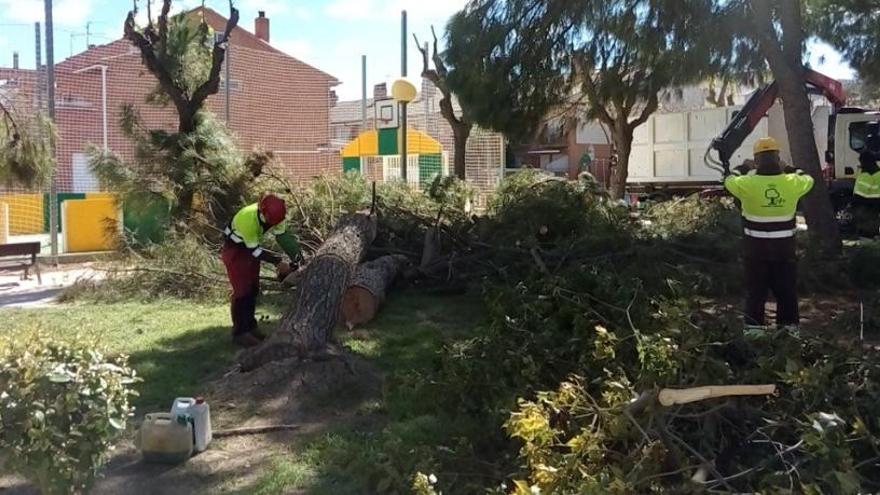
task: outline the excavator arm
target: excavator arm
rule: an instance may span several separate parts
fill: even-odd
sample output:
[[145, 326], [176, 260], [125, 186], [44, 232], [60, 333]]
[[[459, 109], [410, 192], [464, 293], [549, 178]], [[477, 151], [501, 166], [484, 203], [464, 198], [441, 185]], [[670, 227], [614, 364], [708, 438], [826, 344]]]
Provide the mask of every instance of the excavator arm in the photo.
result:
[[[730, 174], [730, 159], [774, 104], [779, 93], [778, 83], [774, 82], [761, 88], [754, 93], [718, 137], [713, 140], [706, 152], [704, 159], [708, 166], [722, 173], [725, 177]], [[845, 105], [846, 99], [842, 83], [810, 69], [806, 69], [805, 78], [808, 93], [823, 95], [830, 101], [836, 111]], [[713, 149], [717, 153], [717, 158], [712, 156]]]

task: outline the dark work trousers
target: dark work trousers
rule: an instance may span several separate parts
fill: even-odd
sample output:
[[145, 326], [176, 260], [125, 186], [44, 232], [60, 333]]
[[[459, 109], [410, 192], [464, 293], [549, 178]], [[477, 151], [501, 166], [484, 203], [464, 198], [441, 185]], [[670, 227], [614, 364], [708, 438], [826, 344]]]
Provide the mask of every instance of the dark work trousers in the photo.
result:
[[799, 324], [799, 313], [797, 293], [797, 264], [794, 238], [780, 239], [758, 239], [745, 237], [745, 277], [747, 293], [745, 313], [745, 325], [765, 325], [765, 305], [768, 297], [768, 293], [772, 293], [777, 303], [776, 323], [780, 326]]
[[877, 237], [880, 232], [880, 199], [864, 198], [858, 196], [854, 196], [853, 203], [853, 210], [855, 223], [859, 236], [872, 238]]
[[252, 251], [227, 239], [222, 249], [221, 257], [226, 269], [232, 289], [231, 302], [231, 312], [233, 327], [233, 336], [251, 332], [257, 328], [257, 323], [255, 315], [257, 299], [260, 291], [259, 275], [260, 271], [260, 260], [252, 256]]

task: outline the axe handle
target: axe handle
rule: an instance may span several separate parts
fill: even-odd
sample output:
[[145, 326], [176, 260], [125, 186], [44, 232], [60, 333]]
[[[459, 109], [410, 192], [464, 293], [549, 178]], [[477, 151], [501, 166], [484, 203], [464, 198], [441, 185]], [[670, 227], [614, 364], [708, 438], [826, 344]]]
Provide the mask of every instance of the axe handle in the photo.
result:
[[661, 404], [666, 407], [678, 404], [685, 404], [719, 397], [734, 396], [761, 395], [769, 395], [775, 393], [776, 386], [772, 384], [767, 385], [718, 385], [697, 387], [685, 389], [663, 389], [659, 392], [658, 399]]

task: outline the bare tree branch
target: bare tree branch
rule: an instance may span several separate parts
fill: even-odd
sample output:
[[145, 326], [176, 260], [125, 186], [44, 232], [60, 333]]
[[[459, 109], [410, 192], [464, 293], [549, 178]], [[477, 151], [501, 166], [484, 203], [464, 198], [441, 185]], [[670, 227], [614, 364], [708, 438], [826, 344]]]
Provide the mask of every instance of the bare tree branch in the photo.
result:
[[773, 13], [767, 0], [749, 0], [753, 14], [751, 19], [760, 44], [771, 66], [777, 66], [781, 67], [785, 66], [785, 55], [781, 47], [781, 43], [777, 36], [773, 26]]
[[588, 100], [588, 104], [593, 111], [596, 112], [600, 120], [611, 128], [615, 128], [615, 122], [605, 106], [598, 103], [600, 101], [593, 76], [592, 71], [587, 66], [582, 54], [576, 54], [573, 59], [576, 73], [578, 74], [583, 84], [582, 84]]
[[175, 105], [179, 118], [179, 131], [186, 133], [194, 129], [194, 116], [209, 96], [218, 92], [221, 71], [228, 41], [231, 33], [238, 23], [239, 13], [230, 0], [230, 15], [222, 36], [214, 42], [212, 54], [212, 63], [208, 78], [195, 90], [191, 96], [187, 94], [186, 89], [178, 85], [173, 76], [159, 59], [166, 54], [168, 31], [168, 15], [170, 14], [171, 0], [163, 0], [163, 6], [158, 22], [158, 34], [154, 33], [151, 15], [148, 12], [149, 24], [141, 33], [135, 23], [135, 11], [130, 11], [124, 23], [124, 38], [132, 42], [140, 51], [144, 65], [157, 79], [161, 87]]
[[648, 100], [642, 110], [638, 118], [633, 121], [629, 124], [631, 129], [634, 129], [639, 126], [645, 123], [652, 114], [658, 109], [659, 103], [657, 94], [655, 92]]
[[171, 0], [163, 0], [163, 6], [158, 20], [159, 26], [159, 39], [160, 49], [163, 53], [167, 48], [168, 22], [168, 17], [171, 5]]
[[230, 15], [223, 34], [221, 38], [214, 43], [212, 55], [212, 67], [208, 78], [194, 93], [192, 97], [192, 103], [196, 105], [200, 106], [209, 95], [217, 93], [219, 89], [220, 71], [222, 67], [229, 37], [233, 29], [237, 26], [239, 19], [239, 11], [234, 6], [232, 0], [230, 0]]

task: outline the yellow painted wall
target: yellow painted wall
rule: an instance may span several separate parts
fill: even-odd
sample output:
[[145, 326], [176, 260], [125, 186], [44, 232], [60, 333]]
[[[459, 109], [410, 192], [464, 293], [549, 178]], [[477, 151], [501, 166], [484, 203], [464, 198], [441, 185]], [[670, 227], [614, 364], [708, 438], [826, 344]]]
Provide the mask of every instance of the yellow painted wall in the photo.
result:
[[102, 192], [96, 193], [86, 193], [86, 199], [116, 199], [116, 195], [114, 193]]
[[344, 147], [342, 151], [342, 156], [346, 158], [366, 156], [374, 156], [379, 154], [378, 147], [378, 132], [374, 130], [363, 132], [358, 138], [357, 138]]
[[[69, 200], [62, 203], [62, 228], [65, 252], [82, 252], [107, 251], [115, 249], [114, 238], [120, 227], [122, 220], [122, 212], [114, 197], [79, 200]], [[109, 218], [113, 222], [108, 222]]]
[[[341, 152], [343, 158], [366, 157], [379, 155], [379, 139], [377, 131], [371, 130], [363, 133], [357, 138], [344, 147]], [[407, 133], [407, 145], [408, 153], [421, 155], [430, 154], [438, 154], [442, 152], [442, 147], [440, 143], [425, 133], [414, 129], [409, 129]], [[395, 148], [399, 149], [399, 145]]]
[[423, 132], [409, 129], [407, 133], [407, 148], [408, 154], [416, 154], [421, 155], [442, 153], [442, 147], [439, 142]]
[[39, 234], [44, 232], [44, 194], [0, 194], [0, 202], [6, 203], [9, 208], [8, 214], [9, 222], [9, 235], [18, 235]]
[[9, 232], [8, 211], [8, 206], [6, 203], [0, 202], [0, 244], [8, 243]]

